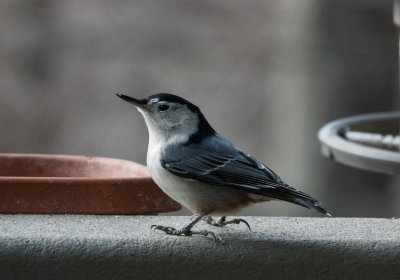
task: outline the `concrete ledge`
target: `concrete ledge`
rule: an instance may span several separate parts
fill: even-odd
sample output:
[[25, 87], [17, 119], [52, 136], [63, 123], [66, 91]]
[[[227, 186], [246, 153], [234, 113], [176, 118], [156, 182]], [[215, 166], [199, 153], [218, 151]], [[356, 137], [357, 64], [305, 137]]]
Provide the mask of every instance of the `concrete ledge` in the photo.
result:
[[153, 224], [171, 225], [179, 228], [188, 223], [190, 217], [141, 216], [14, 215], [0, 215], [0, 279], [212, 279], [383, 279], [400, 279], [400, 219], [288, 218], [246, 217], [247, 221], [251, 224], [253, 231], [248, 231], [244, 225], [230, 225], [223, 229], [212, 227], [202, 222], [195, 229], [211, 229], [224, 241], [216, 245], [210, 238], [198, 237], [177, 237], [167, 236], [161, 232], [153, 232], [148, 228]]

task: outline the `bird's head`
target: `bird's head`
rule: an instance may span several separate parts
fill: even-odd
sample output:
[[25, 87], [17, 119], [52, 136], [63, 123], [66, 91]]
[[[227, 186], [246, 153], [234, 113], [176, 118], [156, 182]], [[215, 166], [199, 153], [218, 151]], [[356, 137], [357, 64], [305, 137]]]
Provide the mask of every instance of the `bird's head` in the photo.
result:
[[143, 99], [137, 99], [121, 94], [117, 94], [118, 97], [134, 105], [144, 117], [151, 136], [168, 140], [172, 138], [178, 139], [181, 141], [200, 141], [205, 137], [209, 136], [214, 133], [214, 131], [205, 118], [198, 107], [190, 102], [176, 95], [165, 93], [158, 93]]

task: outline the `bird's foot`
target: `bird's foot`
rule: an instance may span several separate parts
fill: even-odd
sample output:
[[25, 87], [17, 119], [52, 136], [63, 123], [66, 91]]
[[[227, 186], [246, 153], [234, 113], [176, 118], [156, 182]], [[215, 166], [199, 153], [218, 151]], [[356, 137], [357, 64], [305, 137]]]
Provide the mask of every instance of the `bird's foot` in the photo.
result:
[[180, 230], [178, 230], [172, 227], [163, 226], [159, 225], [152, 225], [151, 227], [154, 231], [159, 230], [163, 231], [167, 234], [169, 235], [182, 236], [191, 236], [196, 235], [207, 236], [211, 236], [215, 242], [218, 242], [219, 240], [214, 233], [215, 232], [205, 230], [197, 231], [192, 231], [191, 229], [198, 221], [202, 219], [202, 216], [197, 216], [189, 225], [185, 227]]
[[178, 230], [172, 227], [163, 226], [159, 225], [152, 225], [151, 227], [154, 231], [159, 230], [163, 231], [167, 234], [169, 235], [182, 236], [189, 236], [196, 235], [207, 236], [211, 236], [215, 242], [218, 242], [219, 240], [214, 233], [215, 232], [204, 230], [198, 231], [194, 231], [186, 229], [186, 227], [180, 230]]
[[241, 222], [244, 223], [251, 231], [251, 228], [247, 221], [243, 219], [237, 218], [230, 220], [227, 221], [225, 216], [222, 217], [217, 220], [215, 220], [210, 216], [206, 216], [202, 218], [204, 221], [211, 225], [219, 227], [222, 227], [229, 224], [240, 224]]

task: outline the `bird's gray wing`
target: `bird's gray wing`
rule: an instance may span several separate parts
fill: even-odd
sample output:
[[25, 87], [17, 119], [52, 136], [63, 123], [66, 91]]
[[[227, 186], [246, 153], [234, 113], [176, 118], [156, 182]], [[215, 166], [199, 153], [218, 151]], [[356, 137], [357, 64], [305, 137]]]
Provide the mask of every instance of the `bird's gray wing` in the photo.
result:
[[325, 214], [327, 213], [324, 209], [320, 207], [318, 201], [306, 194], [295, 189], [284, 183], [277, 174], [251, 156], [240, 150], [227, 140], [218, 135], [209, 138], [199, 144], [181, 145], [172, 145], [167, 147], [162, 155], [161, 163], [163, 167], [175, 175], [180, 177], [218, 186], [227, 186], [251, 193], [269, 197], [270, 198], [283, 200], [297, 204], [308, 208], [313, 209]]

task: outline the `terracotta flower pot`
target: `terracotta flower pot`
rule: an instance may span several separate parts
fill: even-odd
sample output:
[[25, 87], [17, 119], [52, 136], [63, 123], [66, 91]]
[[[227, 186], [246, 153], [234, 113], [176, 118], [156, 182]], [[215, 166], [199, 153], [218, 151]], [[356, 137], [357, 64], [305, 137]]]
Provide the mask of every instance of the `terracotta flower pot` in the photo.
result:
[[181, 206], [162, 192], [150, 177], [146, 167], [136, 163], [119, 159], [77, 156], [54, 155], [16, 154], [0, 154], [0, 214], [11, 214], [22, 213], [31, 214], [154, 214], [179, 210]]

